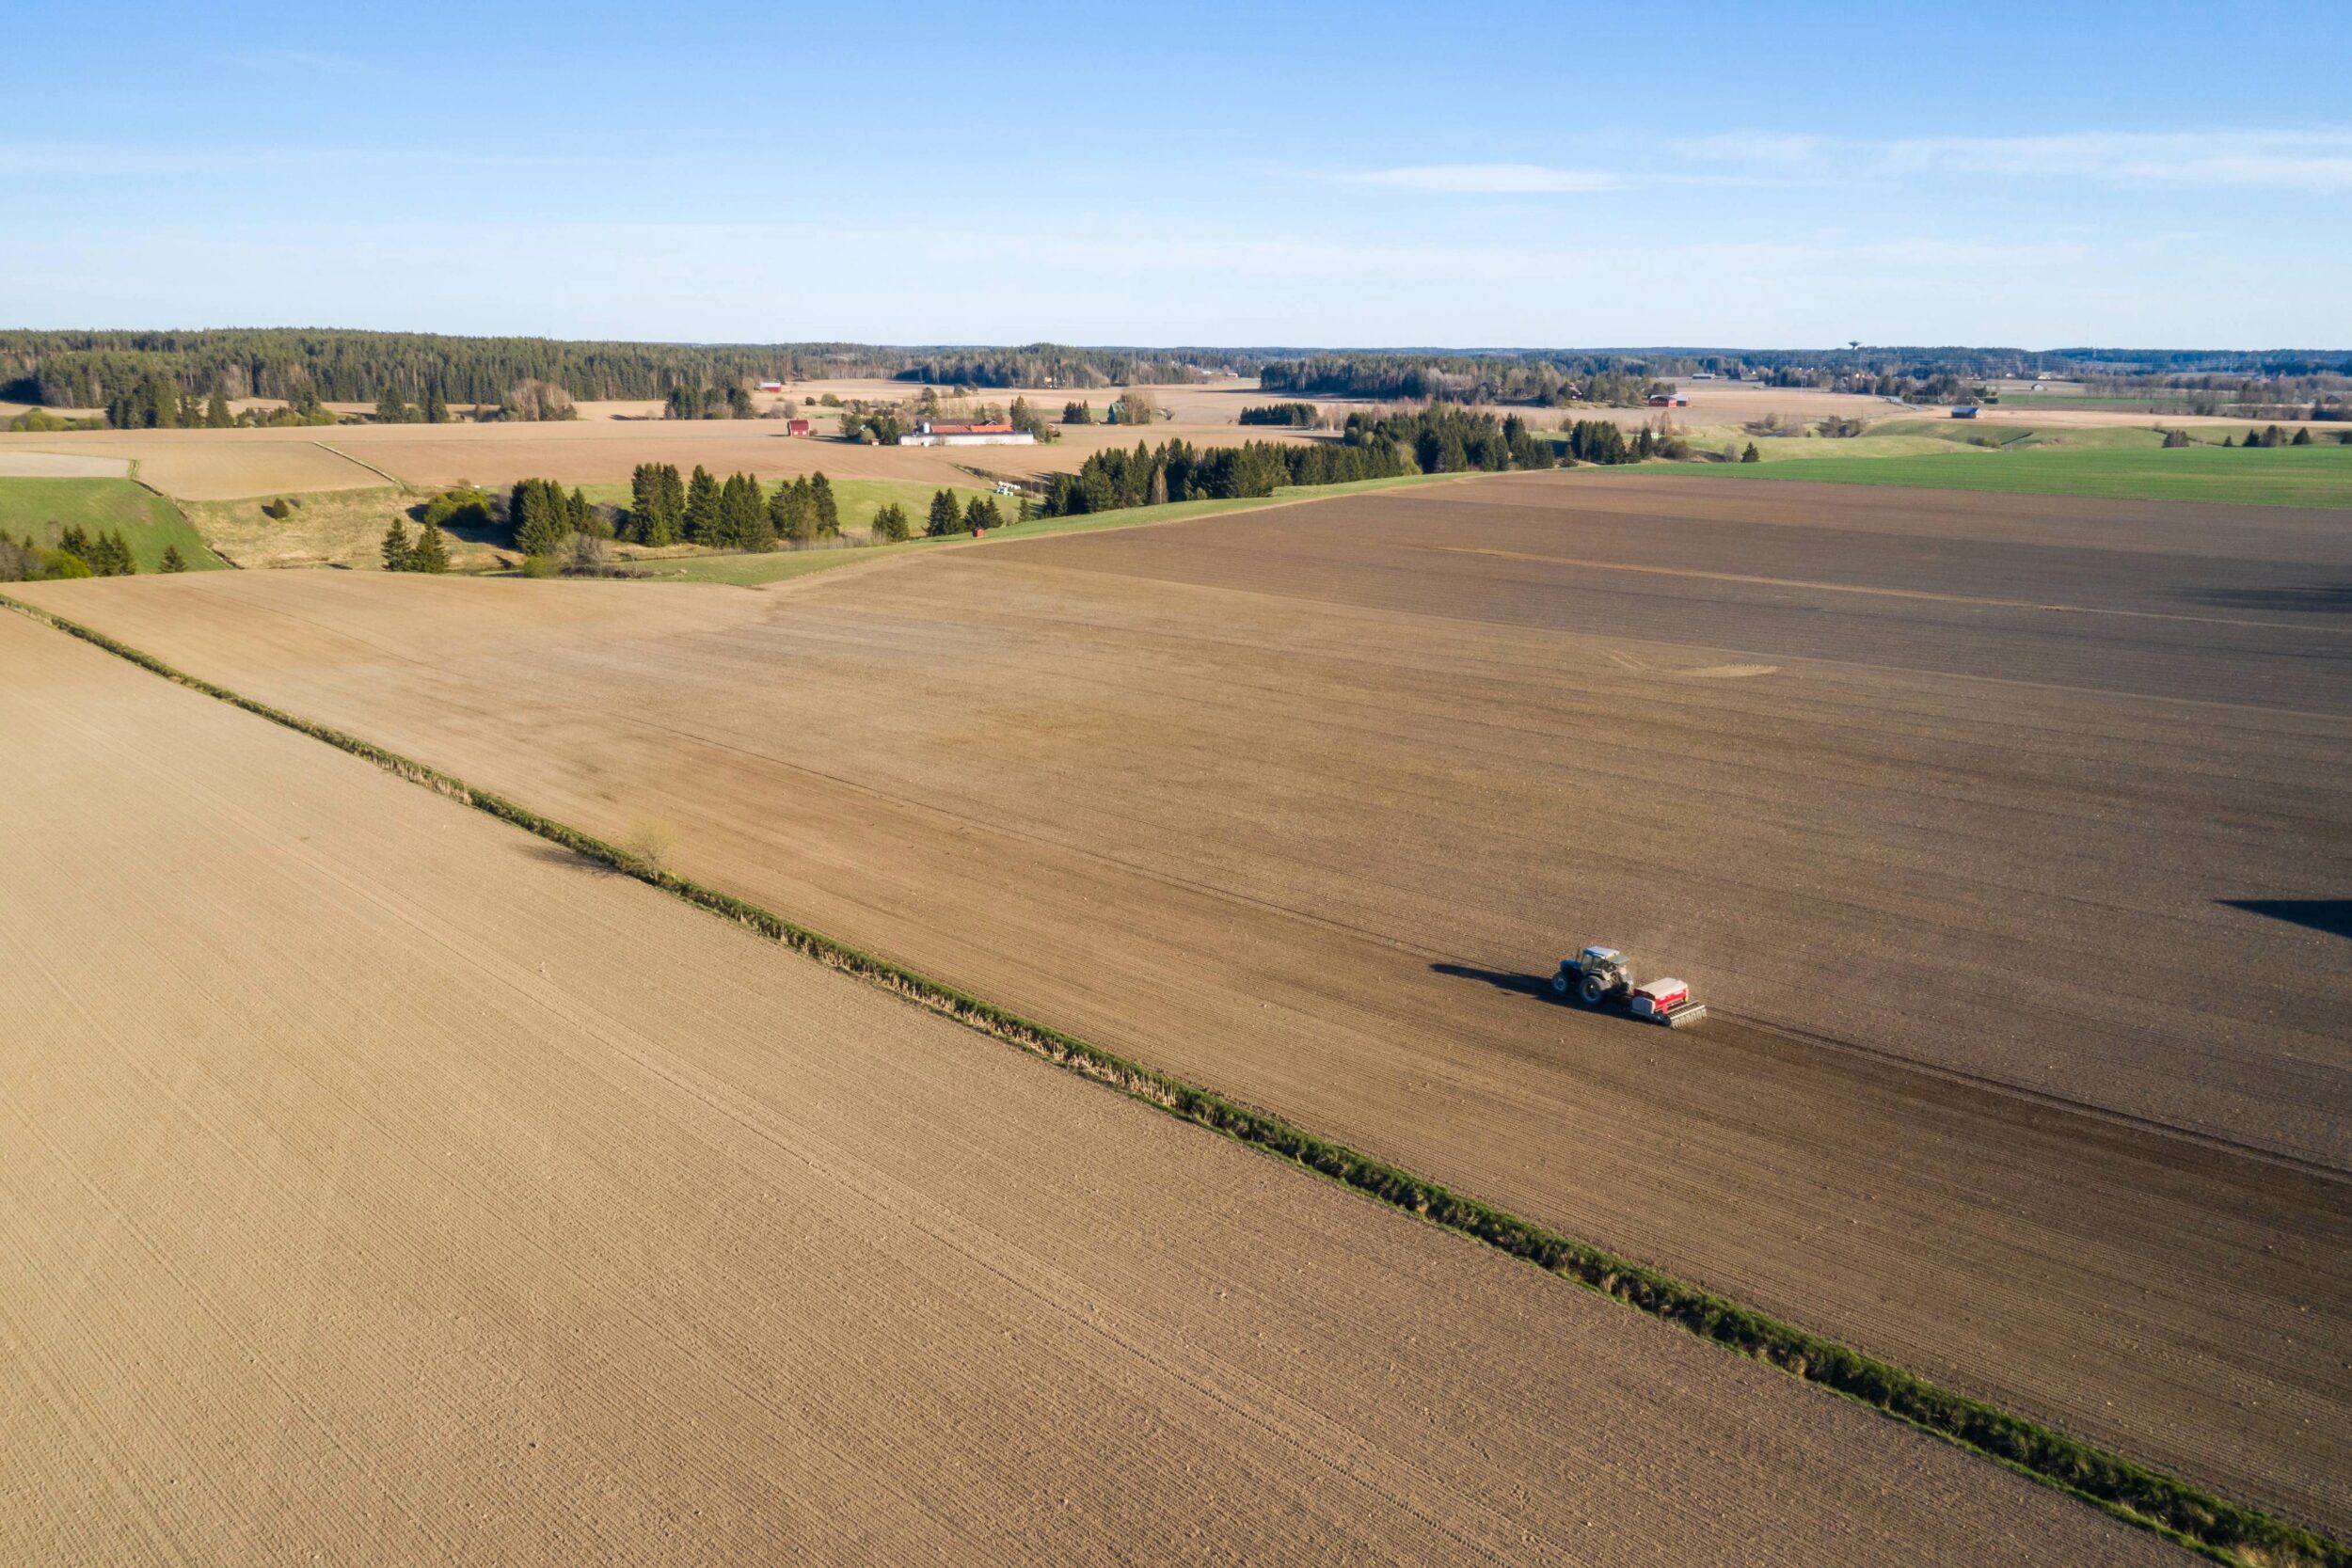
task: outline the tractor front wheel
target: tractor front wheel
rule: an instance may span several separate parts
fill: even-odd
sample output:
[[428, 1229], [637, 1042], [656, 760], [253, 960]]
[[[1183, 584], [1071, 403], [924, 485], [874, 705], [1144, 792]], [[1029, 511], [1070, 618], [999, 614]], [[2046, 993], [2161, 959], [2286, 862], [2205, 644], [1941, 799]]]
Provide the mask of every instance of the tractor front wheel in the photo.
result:
[[1563, 970], [1552, 976], [1550, 985], [1555, 993], [1564, 996], [1571, 990], [1571, 981], [1566, 972]]

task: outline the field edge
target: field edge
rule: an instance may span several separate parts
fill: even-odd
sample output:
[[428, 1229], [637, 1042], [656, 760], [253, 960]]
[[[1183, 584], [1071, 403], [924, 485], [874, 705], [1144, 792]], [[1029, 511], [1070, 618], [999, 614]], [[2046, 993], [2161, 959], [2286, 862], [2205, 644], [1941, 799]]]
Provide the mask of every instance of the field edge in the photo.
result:
[[1880, 1412], [2220, 1563], [2352, 1568], [2352, 1545], [2212, 1495], [2113, 1452], [1942, 1386], [1923, 1377], [1440, 1185], [1237, 1101], [1058, 1031], [690, 879], [414, 759], [194, 676], [91, 627], [0, 593], [0, 606], [98, 647], [177, 684], [328, 744], [759, 934], [789, 949], [1184, 1120], [1529, 1263], [1692, 1336]]

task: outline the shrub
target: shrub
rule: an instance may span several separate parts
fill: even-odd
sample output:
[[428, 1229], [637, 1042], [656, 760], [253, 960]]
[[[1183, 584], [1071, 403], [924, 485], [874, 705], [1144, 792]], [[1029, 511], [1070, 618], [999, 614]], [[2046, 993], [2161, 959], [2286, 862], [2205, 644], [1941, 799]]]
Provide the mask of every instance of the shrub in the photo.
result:
[[675, 834], [667, 823], [655, 818], [640, 818], [622, 838], [617, 847], [632, 869], [642, 876], [659, 877], [666, 871], [668, 860], [675, 847]]

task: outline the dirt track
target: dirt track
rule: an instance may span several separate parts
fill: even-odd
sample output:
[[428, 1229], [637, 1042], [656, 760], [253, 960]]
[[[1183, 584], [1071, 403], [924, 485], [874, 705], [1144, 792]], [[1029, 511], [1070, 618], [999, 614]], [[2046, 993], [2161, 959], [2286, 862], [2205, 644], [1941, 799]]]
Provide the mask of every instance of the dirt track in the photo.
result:
[[[2222, 1489], [2342, 1529], [2352, 1516], [2352, 1254], [2344, 1167], [2352, 993], [2325, 911], [2348, 882], [2343, 689], [2328, 665], [2327, 617], [2293, 593], [2341, 569], [2342, 522], [2320, 515], [1814, 488], [1791, 494], [1578, 473], [977, 550], [775, 594], [320, 578], [62, 585], [40, 595], [209, 677], [361, 733], [603, 832], [666, 817], [695, 873], [1014, 1006]], [[1562, 947], [1595, 937], [1688, 972], [1727, 1016], [1687, 1037], [1572, 1014], [1529, 993]], [[2228, 706], [2231, 684], [2259, 683], [2264, 702]]]
[[2163, 1562], [2176, 1554], [2054, 1493], [966, 1033], [340, 754], [10, 615], [0, 614], [0, 780], [16, 831], [0, 838], [0, 1559], [12, 1562], [1150, 1561]]

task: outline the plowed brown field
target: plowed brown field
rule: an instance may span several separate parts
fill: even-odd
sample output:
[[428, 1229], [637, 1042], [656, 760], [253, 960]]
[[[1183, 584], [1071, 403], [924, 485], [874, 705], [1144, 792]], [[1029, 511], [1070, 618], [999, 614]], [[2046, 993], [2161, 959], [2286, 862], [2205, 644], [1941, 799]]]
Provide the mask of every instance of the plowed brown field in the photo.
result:
[[997, 1046], [362, 764], [9, 614], [0, 614], [0, 1560], [13, 1563], [1375, 1561], [2153, 1563], [2176, 1554], [2051, 1491]]
[[[942, 448], [853, 445], [834, 439], [787, 436], [779, 420], [584, 420], [544, 423], [344, 426], [271, 430], [85, 432], [0, 438], [0, 451], [21, 449], [78, 457], [137, 462], [140, 480], [180, 499], [210, 500], [378, 486], [389, 477], [429, 489], [467, 483], [501, 486], [528, 477], [553, 477], [567, 483], [625, 483], [641, 462], [701, 465], [722, 474], [740, 469], [769, 480], [823, 470], [834, 478], [896, 478], [939, 483], [968, 482], [970, 467], [1017, 477], [1074, 470], [1096, 450], [1171, 438], [1231, 443], [1245, 436], [1279, 440], [1313, 438], [1294, 431], [1241, 430], [1230, 423], [1160, 422], [1146, 430], [1100, 425], [1070, 428], [1059, 442], [1038, 446]], [[819, 425], [829, 437], [834, 427], [830, 410]]]
[[[2339, 613], [2309, 590], [2352, 572], [2352, 532], [2338, 515], [1791, 486], [1764, 495], [1697, 482], [1584, 473], [1482, 482], [1118, 532], [978, 547], [779, 593], [252, 576], [59, 585], [37, 595], [201, 674], [406, 752], [603, 834], [665, 817], [690, 872], [994, 999], [2202, 1482], [2328, 1527], [2352, 1523], [2352, 1225], [2346, 1214], [2352, 978], [2329, 923], [2352, 877], [2352, 761]], [[1593, 939], [1690, 974], [1723, 1015], [1683, 1036], [1576, 1013], [1534, 993], [1560, 950]]]

